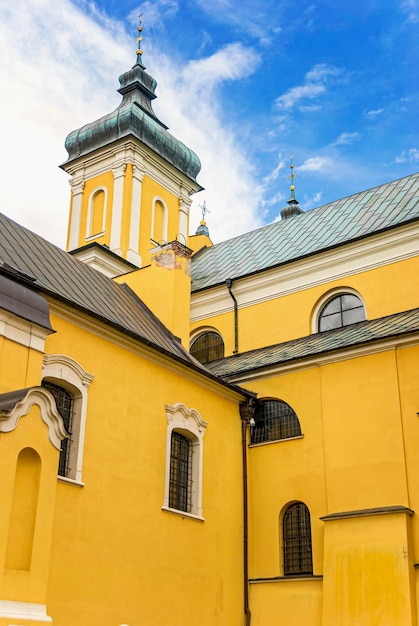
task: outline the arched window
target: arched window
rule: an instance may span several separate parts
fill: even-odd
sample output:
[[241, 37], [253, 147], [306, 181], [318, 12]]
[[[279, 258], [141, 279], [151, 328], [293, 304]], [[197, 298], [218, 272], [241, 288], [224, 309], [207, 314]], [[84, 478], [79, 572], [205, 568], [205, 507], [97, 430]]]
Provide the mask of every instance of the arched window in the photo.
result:
[[74, 398], [72, 394], [64, 388], [57, 385], [46, 380], [41, 383], [53, 396], [56, 402], [57, 409], [63, 420], [64, 426], [70, 437], [62, 440], [61, 445], [61, 450], [59, 460], [59, 465], [58, 474], [61, 476], [67, 476], [69, 472], [69, 454], [71, 441], [74, 410]]
[[106, 219], [107, 191], [106, 187], [99, 187], [92, 192], [88, 201], [88, 207], [86, 227], [86, 238], [92, 237], [100, 235], [105, 231]]
[[166, 405], [168, 425], [167, 432], [166, 459], [166, 472], [165, 489], [163, 509], [188, 515], [202, 520], [202, 480], [203, 458], [203, 440], [207, 424], [202, 418], [196, 409], [190, 409], [180, 402], [172, 406]]
[[43, 386], [48, 389], [55, 398], [58, 411], [63, 419], [66, 430], [71, 437], [62, 441], [58, 475], [82, 484], [82, 472], [84, 441], [87, 411], [88, 390], [93, 377], [84, 370], [81, 365], [66, 355], [58, 354], [44, 355], [43, 364]]
[[168, 209], [162, 198], [155, 197], [153, 201], [151, 216], [151, 240], [157, 244], [161, 245], [167, 243], [168, 235]]
[[262, 400], [259, 404], [258, 411], [255, 416], [255, 425], [251, 430], [251, 443], [258, 443], [285, 439], [294, 437], [301, 436], [301, 427], [297, 416], [293, 409], [286, 403], [279, 400], [271, 399], [269, 400]]
[[334, 297], [324, 305], [320, 312], [318, 320], [318, 328], [319, 332], [325, 331], [342, 327], [358, 322], [362, 321], [366, 319], [364, 306], [362, 301], [357, 295], [350, 293], [343, 293]]
[[300, 501], [288, 507], [283, 517], [283, 544], [284, 576], [301, 575], [313, 575], [311, 531], [310, 514], [306, 505]]
[[222, 337], [216, 332], [207, 332], [202, 334], [191, 343], [190, 352], [197, 360], [203, 364], [220, 359], [224, 357], [224, 343]]

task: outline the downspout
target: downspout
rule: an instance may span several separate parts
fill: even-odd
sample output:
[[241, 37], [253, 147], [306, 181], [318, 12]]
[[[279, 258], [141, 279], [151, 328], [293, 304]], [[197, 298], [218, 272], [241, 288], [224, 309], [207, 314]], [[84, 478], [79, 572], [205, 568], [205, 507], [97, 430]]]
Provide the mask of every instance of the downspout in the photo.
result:
[[248, 554], [248, 496], [247, 463], [247, 427], [255, 425], [253, 416], [255, 411], [256, 400], [251, 398], [246, 402], [240, 404], [240, 413], [242, 424], [242, 461], [243, 469], [242, 473], [243, 477], [243, 565], [243, 578], [245, 626], [250, 626], [251, 618], [251, 613], [249, 603], [249, 580], [248, 563], [249, 559]]
[[235, 346], [233, 354], [238, 354], [238, 304], [236, 299], [232, 291], [232, 285], [233, 281], [230, 277], [226, 281], [226, 285], [230, 295], [233, 300], [234, 306], [234, 332]]

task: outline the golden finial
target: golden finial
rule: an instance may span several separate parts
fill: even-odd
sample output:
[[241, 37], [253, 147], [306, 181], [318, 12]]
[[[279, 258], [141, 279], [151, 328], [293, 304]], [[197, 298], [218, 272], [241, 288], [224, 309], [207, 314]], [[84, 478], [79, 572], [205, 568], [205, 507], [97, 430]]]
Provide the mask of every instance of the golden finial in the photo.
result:
[[141, 48], [142, 34], [141, 34], [143, 29], [142, 26], [142, 21], [143, 13], [139, 15], [139, 24], [138, 29], [139, 35], [136, 40], [137, 42], [137, 48], [136, 52], [137, 56], [137, 63], [141, 63], [142, 61], [142, 50]]
[[294, 197], [295, 186], [294, 186], [293, 182], [295, 178], [294, 168], [293, 159], [293, 155], [291, 152], [290, 157], [290, 172], [291, 170], [290, 179], [291, 183], [290, 188], [291, 192], [291, 196]]

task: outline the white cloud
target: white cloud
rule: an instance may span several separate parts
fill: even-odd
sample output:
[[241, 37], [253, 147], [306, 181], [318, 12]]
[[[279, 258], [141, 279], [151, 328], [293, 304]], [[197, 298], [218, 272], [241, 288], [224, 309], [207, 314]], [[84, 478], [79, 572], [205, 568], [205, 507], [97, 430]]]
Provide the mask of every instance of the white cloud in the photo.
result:
[[349, 132], [342, 132], [337, 138], [331, 145], [332, 147], [342, 145], [349, 145], [359, 138], [359, 133], [357, 132], [347, 133]]
[[415, 163], [419, 161], [419, 149], [415, 148], [412, 148], [407, 151], [405, 150], [403, 151], [398, 155], [394, 158], [394, 162], [398, 164], [409, 162]]
[[267, 175], [264, 177], [263, 181], [265, 186], [269, 185], [273, 182], [277, 180], [280, 172], [284, 167], [285, 164], [281, 154], [279, 154], [278, 157], [278, 163], [274, 169]]
[[330, 170], [334, 161], [329, 157], [310, 157], [301, 165], [296, 168], [298, 171], [305, 172], [322, 172], [326, 170]]
[[[279, 108], [286, 109], [292, 109], [296, 103], [303, 99], [315, 99], [320, 95], [325, 93], [327, 89], [326, 84], [329, 78], [341, 74], [341, 70], [333, 66], [329, 66], [322, 63], [314, 66], [310, 71], [306, 73], [303, 84], [290, 89], [284, 94], [275, 99], [275, 103]], [[299, 109], [303, 110], [302, 105]]]
[[366, 115], [373, 117], [382, 114], [384, 111], [383, 107], [378, 109], [372, 110], [366, 112]]
[[[82, 4], [78, 7], [68, 0], [52, 3], [48, 0], [28, 0], [23, 3], [0, 0], [2, 19], [0, 23], [0, 79], [4, 94], [0, 102], [0, 129], [4, 158], [2, 164], [2, 210], [16, 220], [61, 246], [65, 244], [70, 193], [66, 175], [56, 167], [66, 159], [64, 140], [69, 132], [115, 109], [122, 99], [116, 92], [119, 74], [131, 67], [135, 59], [136, 30], [127, 35], [122, 25], [93, 11], [95, 5]], [[215, 88], [224, 80], [237, 80], [249, 72], [249, 51], [239, 44], [232, 44], [208, 58], [186, 64], [182, 75], [175, 60], [163, 56], [148, 42], [144, 59], [149, 72], [158, 79], [156, 110], [161, 120], [170, 127], [170, 132], [197, 152], [204, 167], [198, 181], [209, 189], [198, 195], [193, 205], [206, 201], [211, 213], [208, 223], [213, 240], [217, 241], [259, 226], [261, 222], [257, 212], [262, 200], [262, 189], [258, 186], [251, 164], [242, 145], [246, 140], [224, 126], [218, 110]], [[199, 223], [199, 211], [196, 207], [191, 214], [191, 228], [194, 232]], [[167, 11], [176, 11], [176, 2], [165, 2]], [[258, 66], [253, 55], [252, 69]], [[28, 51], [28, 42], [36, 43]]]
[[321, 63], [315, 65], [310, 71], [306, 73], [305, 78], [307, 81], [314, 82], [324, 81], [330, 76], [338, 76], [342, 71], [334, 66], [328, 66], [327, 64]]

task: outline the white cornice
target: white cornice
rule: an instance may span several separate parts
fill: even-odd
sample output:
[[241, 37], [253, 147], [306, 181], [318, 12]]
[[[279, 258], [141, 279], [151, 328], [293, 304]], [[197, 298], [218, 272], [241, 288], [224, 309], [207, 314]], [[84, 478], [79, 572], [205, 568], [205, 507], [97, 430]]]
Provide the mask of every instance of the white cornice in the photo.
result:
[[51, 330], [46, 329], [4, 310], [0, 310], [0, 335], [16, 343], [43, 353], [45, 344], [46, 337], [51, 334]]
[[[232, 288], [240, 309], [337, 280], [417, 256], [419, 252], [419, 223], [415, 222], [392, 230], [315, 255], [272, 269], [268, 269], [253, 275], [235, 280]], [[191, 322], [198, 322], [233, 310], [233, 304], [225, 285], [221, 285], [191, 294]]]
[[46, 614], [46, 605], [36, 603], [22, 602], [18, 601], [0, 600], [0, 620], [7, 619], [14, 622], [23, 621], [32, 621], [52, 623], [52, 618]]
[[264, 367], [254, 371], [249, 371], [225, 377], [230, 383], [248, 387], [248, 384], [258, 380], [264, 380], [298, 371], [302, 371], [347, 360], [410, 347], [419, 345], [419, 332], [416, 332], [405, 336], [394, 337], [366, 344], [344, 348], [311, 357], [303, 358], [290, 362], [278, 363]]
[[66, 171], [73, 177], [84, 181], [105, 173], [111, 171], [116, 162], [130, 163], [138, 168], [178, 198], [184, 197], [185, 191], [188, 196], [193, 194], [200, 190], [200, 186], [189, 179], [183, 174], [146, 146], [132, 139], [123, 139], [116, 143], [98, 150], [92, 154], [81, 157], [67, 166]]
[[132, 271], [133, 267], [128, 267], [122, 258], [119, 260], [115, 254], [110, 254], [110, 252], [98, 246], [93, 246], [82, 249], [72, 251], [72, 256], [99, 272], [110, 278], [114, 278]]

